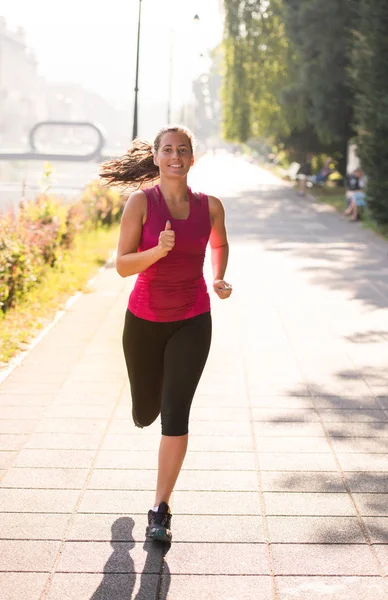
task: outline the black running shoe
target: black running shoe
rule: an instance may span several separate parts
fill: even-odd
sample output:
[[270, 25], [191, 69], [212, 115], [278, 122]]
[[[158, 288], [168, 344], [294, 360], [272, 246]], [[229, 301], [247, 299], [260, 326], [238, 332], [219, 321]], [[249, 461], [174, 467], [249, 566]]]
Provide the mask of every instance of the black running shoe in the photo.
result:
[[146, 530], [146, 536], [151, 539], [163, 542], [171, 542], [172, 538], [171, 530], [171, 521], [172, 515], [169, 507], [166, 502], [162, 502], [159, 506], [157, 511], [149, 510], [148, 515], [148, 526]]

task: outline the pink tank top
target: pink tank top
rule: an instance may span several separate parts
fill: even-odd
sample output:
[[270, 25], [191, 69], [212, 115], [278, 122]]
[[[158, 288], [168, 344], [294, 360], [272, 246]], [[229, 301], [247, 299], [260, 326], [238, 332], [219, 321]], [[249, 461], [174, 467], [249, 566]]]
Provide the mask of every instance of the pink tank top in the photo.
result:
[[186, 220], [172, 218], [159, 186], [149, 189], [144, 189], [147, 199], [147, 219], [143, 227], [138, 251], [144, 251], [158, 245], [159, 233], [165, 229], [166, 221], [170, 220], [172, 229], [175, 233], [175, 246], [167, 255], [139, 274], [129, 299], [128, 308], [135, 316], [151, 321], [168, 322], [186, 319], [210, 311], [210, 301], [203, 273], [203, 269], [206, 247], [210, 236], [211, 226], [209, 211], [208, 196], [198, 193], [194, 193], [188, 188], [190, 208], [190, 215]]

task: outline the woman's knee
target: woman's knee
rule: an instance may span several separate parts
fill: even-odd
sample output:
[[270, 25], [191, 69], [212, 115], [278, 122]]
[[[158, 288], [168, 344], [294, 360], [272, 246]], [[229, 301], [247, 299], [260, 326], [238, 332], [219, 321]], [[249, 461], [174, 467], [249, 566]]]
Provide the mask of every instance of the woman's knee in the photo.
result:
[[187, 413], [180, 414], [168, 413], [166, 414], [162, 412], [161, 418], [162, 426], [162, 435], [169, 436], [183, 436], [188, 434], [188, 427], [189, 417]]
[[135, 426], [141, 428], [147, 427], [154, 423], [161, 411], [151, 411], [153, 412], [148, 411], [146, 412], [137, 410], [134, 406], [132, 410], [132, 415]]

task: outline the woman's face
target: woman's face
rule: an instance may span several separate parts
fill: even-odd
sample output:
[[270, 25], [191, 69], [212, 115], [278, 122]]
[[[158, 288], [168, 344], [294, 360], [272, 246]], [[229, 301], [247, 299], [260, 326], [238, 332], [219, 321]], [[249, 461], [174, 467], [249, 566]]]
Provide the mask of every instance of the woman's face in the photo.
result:
[[162, 136], [158, 150], [154, 158], [154, 162], [159, 167], [162, 174], [169, 177], [176, 176], [185, 177], [194, 163], [194, 159], [188, 137], [184, 133], [178, 132], [167, 132]]

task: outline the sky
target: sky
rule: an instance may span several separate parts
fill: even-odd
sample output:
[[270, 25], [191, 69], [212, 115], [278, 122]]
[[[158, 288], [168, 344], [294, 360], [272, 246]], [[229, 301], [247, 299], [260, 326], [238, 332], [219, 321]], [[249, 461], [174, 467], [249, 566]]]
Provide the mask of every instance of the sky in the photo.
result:
[[[97, 92], [116, 105], [124, 106], [133, 101], [135, 77], [137, 30], [139, 0], [113, 0], [93, 2], [89, 0], [67, 0], [61, 3], [50, 0], [0, 0], [0, 16], [4, 16], [10, 29], [15, 29], [20, 26], [25, 30], [27, 47], [35, 51], [40, 73], [47, 81], [68, 81], [80, 83], [86, 88]], [[192, 79], [206, 69], [208, 50], [216, 46], [221, 40], [223, 27], [219, 11], [219, 0], [142, 0], [142, 19], [139, 76], [139, 102], [150, 103], [168, 100], [170, 69], [172, 63], [172, 100], [173, 106], [185, 101], [190, 91]], [[194, 20], [195, 13], [200, 17], [199, 21]]]

